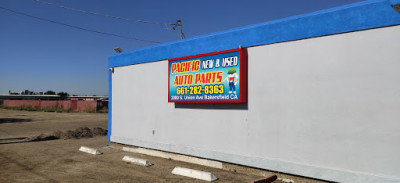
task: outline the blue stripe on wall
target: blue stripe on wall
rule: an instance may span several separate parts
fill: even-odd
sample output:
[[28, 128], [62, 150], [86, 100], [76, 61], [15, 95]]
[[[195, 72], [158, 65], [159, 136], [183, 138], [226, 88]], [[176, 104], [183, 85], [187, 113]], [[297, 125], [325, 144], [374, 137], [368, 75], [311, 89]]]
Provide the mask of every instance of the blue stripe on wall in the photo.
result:
[[107, 140], [110, 141], [111, 131], [111, 123], [112, 121], [111, 122], [112, 117], [111, 119], [112, 115], [111, 113], [112, 109], [111, 111], [112, 105], [111, 106], [112, 99], [111, 101], [112, 97], [112, 71], [107, 71], [109, 72], [108, 76], [109, 84], [109, 94], [108, 111], [108, 129]]
[[391, 4], [392, 5], [396, 5], [400, 4], [400, 0], [390, 0]]
[[166, 43], [109, 56], [108, 67], [116, 67], [143, 63], [163, 60], [173, 58], [238, 48], [240, 44], [243, 47], [249, 47], [296, 40], [329, 35], [355, 31], [395, 25], [400, 25], [400, 15], [390, 6], [396, 4], [400, 4], [400, 0], [369, 0], [361, 2], [306, 14], [264, 23], [243, 27], [178, 41]]

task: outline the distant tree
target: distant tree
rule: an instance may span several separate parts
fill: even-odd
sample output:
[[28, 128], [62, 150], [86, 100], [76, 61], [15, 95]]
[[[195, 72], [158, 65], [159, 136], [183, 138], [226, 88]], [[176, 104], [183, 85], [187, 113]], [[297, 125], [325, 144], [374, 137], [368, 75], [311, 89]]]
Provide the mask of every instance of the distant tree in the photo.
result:
[[12, 92], [10, 89], [9, 91], [9, 95], [18, 95], [20, 94], [16, 92]]
[[53, 90], [49, 90], [44, 93], [46, 95], [56, 95], [56, 92], [52, 91]]
[[25, 89], [27, 90], [22, 91], [21, 94], [24, 95], [33, 95], [34, 93], [34, 91], [32, 91]]
[[58, 95], [62, 98], [66, 98], [70, 95], [66, 92], [60, 92], [56, 94]]

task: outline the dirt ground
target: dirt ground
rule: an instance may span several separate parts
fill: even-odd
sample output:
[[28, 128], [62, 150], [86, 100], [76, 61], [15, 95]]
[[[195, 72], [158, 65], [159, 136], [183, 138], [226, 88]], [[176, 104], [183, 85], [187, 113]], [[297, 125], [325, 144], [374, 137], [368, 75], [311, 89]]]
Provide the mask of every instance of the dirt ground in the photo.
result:
[[[83, 137], [79, 138], [61, 138], [53, 140], [32, 141], [26, 140], [41, 135], [52, 134], [56, 131], [72, 131], [78, 128], [86, 127], [90, 129], [97, 128], [107, 129], [107, 114], [85, 113], [56, 113], [42, 112], [20, 111], [0, 109], [0, 182], [119, 182], [206, 182], [203, 181], [171, 174], [172, 169], [177, 166], [201, 170], [211, 172], [220, 179], [215, 182], [249, 182], [263, 177], [247, 173], [243, 173], [206, 167], [187, 163], [138, 154], [121, 151], [122, 144], [111, 143], [107, 141], [107, 137], [97, 134], [93, 134], [91, 138]], [[155, 165], [147, 167], [127, 163], [122, 161], [123, 155], [128, 155], [149, 160]], [[94, 155], [88, 154], [78, 151], [81, 145], [96, 148], [105, 154], [99, 155]], [[296, 182], [322, 182], [303, 178], [291, 176], [292, 180]], [[278, 180], [274, 182], [283, 182]]]

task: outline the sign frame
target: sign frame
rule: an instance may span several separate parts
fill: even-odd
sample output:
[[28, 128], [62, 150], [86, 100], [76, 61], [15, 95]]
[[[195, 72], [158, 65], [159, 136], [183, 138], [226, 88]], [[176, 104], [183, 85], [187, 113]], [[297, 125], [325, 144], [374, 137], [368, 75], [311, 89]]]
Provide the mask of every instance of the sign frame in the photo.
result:
[[[183, 57], [168, 59], [168, 102], [171, 103], [247, 103], [248, 85], [247, 76], [248, 72], [248, 68], [247, 49], [245, 48], [235, 48], [237, 49], [233, 49], [227, 50], [214, 52]], [[189, 101], [181, 100], [170, 100], [171, 98], [170, 94], [170, 90], [171, 62], [181, 60], [192, 59], [202, 57], [215, 55], [227, 53], [231, 53], [232, 52], [239, 52], [239, 68], [240, 66], [239, 75], [239, 99], [237, 100], [193, 100]]]

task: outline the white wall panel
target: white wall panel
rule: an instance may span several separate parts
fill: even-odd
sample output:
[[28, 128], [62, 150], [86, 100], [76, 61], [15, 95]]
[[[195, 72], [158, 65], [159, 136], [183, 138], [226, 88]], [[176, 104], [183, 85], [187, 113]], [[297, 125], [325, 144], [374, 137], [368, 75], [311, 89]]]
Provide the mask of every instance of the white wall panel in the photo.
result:
[[400, 26], [395, 26], [370, 30], [248, 48], [248, 104], [180, 104], [168, 103], [168, 61], [162, 61], [115, 68], [112, 78], [112, 117], [111, 140], [118, 142], [198, 156], [279, 171], [341, 182], [400, 182], [400, 56]]

